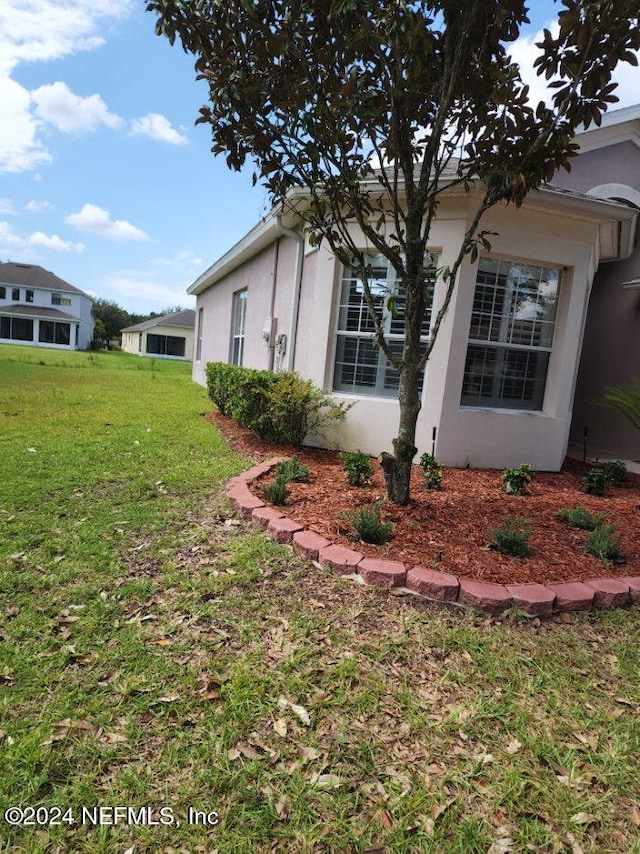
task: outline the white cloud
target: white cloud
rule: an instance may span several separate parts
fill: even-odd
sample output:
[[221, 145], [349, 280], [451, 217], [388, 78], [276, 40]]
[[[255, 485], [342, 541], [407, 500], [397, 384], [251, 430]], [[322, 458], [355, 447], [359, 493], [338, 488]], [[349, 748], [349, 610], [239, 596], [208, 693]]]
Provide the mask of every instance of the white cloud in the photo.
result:
[[138, 241], [150, 239], [144, 231], [124, 220], [112, 220], [109, 211], [92, 204], [85, 204], [79, 212], [66, 217], [65, 222], [83, 231], [97, 234], [114, 241]]
[[[0, 75], [0, 102], [2, 106], [0, 113], [0, 172], [15, 172], [32, 169], [50, 162], [52, 158], [37, 138], [37, 133], [41, 124], [30, 112], [30, 96], [28, 91], [10, 77]], [[0, 38], [0, 55], [2, 51], [2, 42]]]
[[34, 232], [29, 238], [29, 244], [39, 246], [56, 251], [67, 252], [82, 252], [85, 248], [83, 243], [75, 243], [61, 239], [58, 235], [53, 235], [49, 236], [41, 232]]
[[24, 244], [23, 238], [19, 236], [8, 222], [4, 221], [0, 221], [0, 245], [5, 246], [9, 246], [13, 248], [18, 248]]
[[156, 281], [151, 281], [145, 278], [145, 274], [134, 274], [114, 276], [107, 279], [105, 284], [122, 297], [139, 300], [142, 304], [154, 304], [156, 310], [170, 305], [192, 303], [192, 298], [188, 296], [183, 288], [167, 286]]
[[120, 127], [123, 123], [122, 119], [110, 111], [100, 95], [96, 93], [84, 98], [73, 93], [65, 83], [58, 81], [54, 83], [42, 86], [32, 92], [31, 97], [36, 106], [35, 112], [38, 117], [52, 125], [62, 132], [71, 133], [96, 130], [101, 124], [113, 129]]
[[131, 134], [135, 136], [145, 136], [151, 139], [176, 145], [181, 145], [188, 142], [188, 138], [175, 129], [166, 117], [157, 113], [151, 113], [147, 115], [131, 121]]
[[2, 198], [4, 199], [0, 199], [0, 216], [15, 216], [17, 212], [14, 205], [10, 199]]
[[[533, 104], [537, 104], [541, 99], [550, 103], [554, 90], [548, 88], [544, 75], [538, 76], [533, 62], [540, 53], [540, 49], [536, 47], [536, 42], [542, 41], [544, 31], [540, 30], [534, 36], [521, 36], [511, 47], [510, 52], [513, 60], [519, 64], [522, 78], [530, 87], [529, 100]], [[638, 92], [640, 88], [640, 69], [625, 63], [619, 63], [613, 74], [613, 81], [619, 84], [614, 93], [619, 99], [619, 103], [610, 105], [609, 110], [618, 109], [638, 103]], [[546, 27], [555, 36], [558, 32], [558, 26], [557, 21], [546, 23]], [[640, 51], [635, 54], [640, 60]]]
[[186, 267], [191, 268], [202, 268], [204, 264], [203, 260], [190, 250], [179, 250], [172, 258], [156, 258], [150, 263], [165, 267], [172, 267], [182, 269]]
[[1, 0], [0, 5], [0, 115], [0, 172], [16, 172], [35, 169], [51, 162], [51, 156], [39, 138], [43, 123], [32, 111], [32, 103], [29, 91], [10, 76], [19, 63], [53, 60], [82, 51], [95, 49], [104, 42], [102, 33], [110, 21], [127, 17], [134, 4], [134, 0], [112, 0], [107, 4], [98, 4], [93, 0]]
[[30, 200], [25, 207], [25, 210], [29, 213], [37, 213], [45, 211], [51, 208], [51, 203], [47, 201], [42, 201]]

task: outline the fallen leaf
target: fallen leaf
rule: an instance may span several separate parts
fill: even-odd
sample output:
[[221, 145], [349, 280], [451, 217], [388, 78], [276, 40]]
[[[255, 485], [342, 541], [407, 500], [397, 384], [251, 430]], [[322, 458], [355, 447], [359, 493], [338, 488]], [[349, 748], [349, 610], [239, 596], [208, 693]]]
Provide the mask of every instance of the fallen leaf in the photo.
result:
[[599, 823], [599, 819], [595, 816], [586, 812], [580, 812], [575, 814], [570, 817], [570, 821], [575, 824], [582, 825], [588, 825], [596, 823]]
[[251, 760], [255, 760], [259, 759], [259, 754], [250, 746], [240, 742], [236, 744], [236, 748], [242, 755]]
[[338, 789], [342, 784], [340, 777], [334, 774], [317, 774], [317, 773], [311, 776], [310, 784], [321, 789]]
[[388, 810], [382, 809], [379, 814], [380, 822], [387, 831], [391, 831], [393, 828], [393, 820], [391, 815]]
[[516, 739], [514, 739], [509, 742], [506, 749], [507, 753], [513, 755], [517, 753], [522, 747], [522, 744]]
[[282, 737], [286, 737], [287, 733], [287, 727], [286, 723], [283, 719], [279, 719], [274, 722], [273, 727], [276, 733]]
[[293, 713], [300, 719], [302, 723], [308, 726], [312, 723], [309, 715], [306, 709], [300, 705], [290, 704], [290, 707]]

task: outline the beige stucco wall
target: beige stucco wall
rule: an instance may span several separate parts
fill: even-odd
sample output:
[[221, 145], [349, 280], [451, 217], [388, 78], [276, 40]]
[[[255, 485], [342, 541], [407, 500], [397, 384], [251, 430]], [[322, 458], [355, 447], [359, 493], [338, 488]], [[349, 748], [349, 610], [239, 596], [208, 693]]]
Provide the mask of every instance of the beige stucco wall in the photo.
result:
[[[446, 465], [502, 468], [527, 462], [538, 469], [559, 469], [567, 448], [573, 395], [589, 292], [596, 265], [597, 224], [585, 218], [536, 209], [535, 199], [529, 208], [493, 210], [484, 220], [484, 227], [499, 234], [491, 238], [493, 254], [509, 259], [564, 268], [557, 322], [542, 412], [522, 412], [460, 407], [460, 400], [477, 267], [469, 261], [463, 263], [454, 299], [444, 321], [428, 367], [417, 431], [419, 452], [431, 451], [433, 427], [437, 428], [436, 455]], [[278, 318], [278, 330], [288, 332], [295, 262], [295, 241], [281, 237], [277, 260], [275, 243], [199, 296], [197, 307], [205, 311], [202, 359], [194, 364], [194, 379], [204, 385], [204, 367], [208, 361], [229, 360], [232, 294], [245, 286], [248, 290], [245, 366], [268, 367], [268, 348], [260, 337], [275, 282], [274, 313]], [[337, 305], [339, 301], [341, 266], [324, 244], [318, 250], [306, 245], [305, 251], [294, 368], [328, 391], [332, 388]], [[396, 399], [353, 396], [335, 393], [336, 398], [354, 403], [345, 424], [322, 439], [309, 437], [317, 443], [377, 454], [389, 449], [397, 428], [399, 410]], [[472, 200], [466, 197], [443, 202], [432, 230], [429, 248], [439, 253], [441, 265], [452, 264], [470, 219]], [[441, 281], [436, 286], [434, 311], [445, 296]], [[357, 241], [364, 247], [364, 238], [354, 230]]]
[[121, 345], [124, 352], [135, 354], [138, 354], [138, 348], [139, 332], [122, 332], [122, 338]]
[[[126, 352], [148, 357], [159, 358], [178, 359], [182, 357], [157, 355], [159, 354], [147, 354], [147, 334], [162, 335], [176, 337], [180, 337], [185, 339], [185, 350], [184, 361], [193, 359], [194, 345], [194, 330], [189, 328], [164, 325], [157, 325], [141, 332], [135, 331], [122, 333], [122, 349]], [[139, 339], [141, 333], [142, 335], [142, 346], [139, 350]]]

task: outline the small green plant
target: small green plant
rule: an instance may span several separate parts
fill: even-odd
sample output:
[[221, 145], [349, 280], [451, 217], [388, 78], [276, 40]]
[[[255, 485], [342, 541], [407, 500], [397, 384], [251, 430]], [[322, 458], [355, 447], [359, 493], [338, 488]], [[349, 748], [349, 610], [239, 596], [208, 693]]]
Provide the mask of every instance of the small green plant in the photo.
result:
[[373, 469], [368, 455], [359, 450], [355, 452], [345, 452], [340, 454], [340, 458], [343, 464], [348, 483], [353, 486], [362, 486], [368, 484], [373, 474]]
[[274, 505], [284, 505], [289, 494], [288, 482], [286, 478], [276, 474], [275, 478], [264, 486], [263, 491], [264, 498], [270, 503]]
[[605, 520], [604, 514], [600, 513], [591, 514], [584, 506], [580, 505], [572, 508], [566, 508], [558, 510], [556, 514], [557, 518], [572, 527], [584, 530], [592, 531], [604, 524]]
[[275, 472], [276, 477], [282, 476], [286, 481], [305, 482], [309, 481], [309, 468], [301, 464], [296, 454], [288, 460], [280, 462], [277, 466]]
[[603, 468], [593, 468], [585, 475], [582, 481], [585, 493], [596, 496], [604, 496], [607, 490], [608, 482], [607, 474]]
[[607, 480], [613, 485], [619, 485], [627, 483], [629, 479], [629, 474], [626, 466], [622, 461], [614, 460], [605, 463], [601, 466], [605, 473]]
[[529, 520], [521, 518], [517, 519], [512, 519], [506, 518], [500, 527], [491, 531], [492, 538], [490, 547], [503, 554], [515, 557], [527, 557], [530, 553], [528, 542], [530, 535], [529, 524]]
[[353, 525], [361, 540], [367, 543], [381, 545], [385, 543], [391, 538], [394, 525], [391, 523], [385, 523], [380, 521], [380, 502], [376, 502], [371, 508], [362, 508], [350, 516]]
[[512, 469], [505, 469], [502, 473], [502, 479], [504, 488], [507, 493], [515, 495], [523, 495], [526, 491], [533, 479], [533, 475], [530, 464], [522, 464], [520, 467]]
[[443, 477], [443, 469], [434, 456], [425, 452], [421, 457], [419, 463], [427, 488], [432, 489], [440, 489]]
[[615, 534], [615, 525], [603, 525], [597, 526], [587, 538], [585, 544], [585, 550], [590, 554], [600, 559], [606, 564], [621, 558], [621, 543], [620, 536]]

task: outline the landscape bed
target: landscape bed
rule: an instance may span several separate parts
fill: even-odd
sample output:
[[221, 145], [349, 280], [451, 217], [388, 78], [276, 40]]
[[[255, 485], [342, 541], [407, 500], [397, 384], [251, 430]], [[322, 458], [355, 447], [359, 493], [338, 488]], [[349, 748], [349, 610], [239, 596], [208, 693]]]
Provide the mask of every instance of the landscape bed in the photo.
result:
[[[563, 581], [633, 576], [640, 574], [640, 477], [630, 474], [626, 486], [609, 487], [604, 497], [585, 494], [581, 480], [592, 466], [568, 459], [560, 473], [537, 473], [525, 496], [506, 494], [498, 470], [446, 469], [441, 489], [427, 489], [418, 466], [412, 473], [412, 502], [404, 508], [385, 500], [384, 478], [377, 462], [372, 460], [374, 472], [369, 485], [354, 487], [347, 484], [343, 464], [335, 451], [305, 449], [301, 451], [264, 442], [216, 412], [209, 417], [238, 449], [260, 460], [278, 454], [297, 455], [301, 463], [310, 468], [309, 483], [290, 482], [287, 503], [278, 508], [287, 516], [331, 542], [354, 549], [368, 557], [400, 561], [408, 567], [422, 566], [466, 578], [512, 585], [536, 582], [543, 584]], [[602, 514], [622, 540], [622, 559], [606, 563], [584, 551], [587, 532], [569, 526], [557, 517], [557, 511], [582, 505], [592, 514]], [[519, 558], [501, 554], [490, 547], [492, 532], [507, 519], [526, 519], [531, 532], [529, 557]], [[371, 545], [360, 541], [349, 518], [353, 512], [380, 501], [380, 519], [394, 524], [392, 539], [384, 545]], [[266, 475], [252, 487], [258, 496], [271, 475]]]

